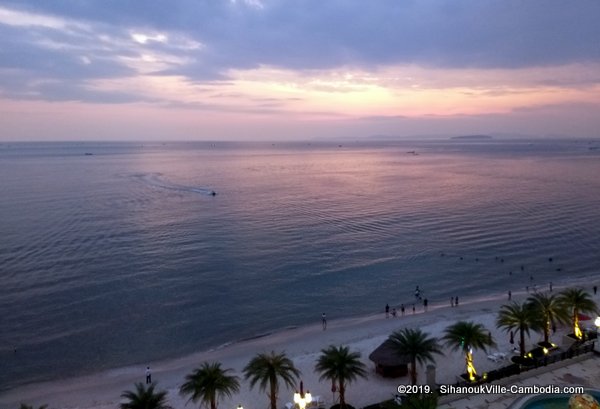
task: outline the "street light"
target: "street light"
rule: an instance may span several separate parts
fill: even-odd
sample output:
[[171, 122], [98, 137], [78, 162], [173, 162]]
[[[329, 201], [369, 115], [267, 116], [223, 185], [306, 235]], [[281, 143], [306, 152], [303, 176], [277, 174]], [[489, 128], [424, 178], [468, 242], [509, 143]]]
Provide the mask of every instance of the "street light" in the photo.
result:
[[305, 409], [307, 404], [308, 404], [312, 401], [312, 397], [309, 391], [305, 392], [304, 394], [303, 387], [303, 383], [301, 380], [300, 385], [300, 392], [296, 391], [294, 395], [294, 402], [298, 405], [300, 409]]
[[242, 404], [238, 405], [237, 409], [243, 409], [242, 405], [240, 405]]

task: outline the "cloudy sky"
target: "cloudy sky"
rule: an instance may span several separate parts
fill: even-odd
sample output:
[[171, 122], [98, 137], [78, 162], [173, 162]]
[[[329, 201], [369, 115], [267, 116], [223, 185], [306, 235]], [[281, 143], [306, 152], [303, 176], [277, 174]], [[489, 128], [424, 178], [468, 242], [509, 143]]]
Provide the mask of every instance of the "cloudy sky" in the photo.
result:
[[600, 0], [277, 0], [0, 0], [0, 140], [124, 140], [133, 139], [176, 140], [205, 139], [211, 140], [357, 137], [378, 134], [405, 136], [483, 133], [507, 133], [546, 136], [599, 137], [600, 130]]

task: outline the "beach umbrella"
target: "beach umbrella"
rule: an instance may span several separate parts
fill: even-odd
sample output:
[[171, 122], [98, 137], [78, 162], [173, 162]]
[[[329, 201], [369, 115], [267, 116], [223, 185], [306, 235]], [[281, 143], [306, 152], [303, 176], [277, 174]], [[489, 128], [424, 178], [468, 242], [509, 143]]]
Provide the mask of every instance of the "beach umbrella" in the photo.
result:
[[578, 313], [578, 320], [580, 321], [584, 321], [591, 320], [591, 317], [587, 315], [582, 313]]

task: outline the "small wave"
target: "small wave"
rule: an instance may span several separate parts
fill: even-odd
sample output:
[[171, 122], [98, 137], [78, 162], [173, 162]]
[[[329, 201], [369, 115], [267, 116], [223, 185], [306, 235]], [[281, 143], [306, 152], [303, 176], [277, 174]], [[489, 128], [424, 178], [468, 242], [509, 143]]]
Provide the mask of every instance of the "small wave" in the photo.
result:
[[221, 344], [213, 348], [209, 349], [209, 351], [213, 351], [222, 349], [238, 344], [246, 342], [260, 339], [282, 333], [286, 331], [294, 330], [300, 327], [296, 325], [291, 325], [279, 329], [256, 334], [241, 338]]
[[228, 341], [230, 342], [226, 342], [219, 345], [214, 348], [209, 349], [209, 351], [222, 350], [220, 349], [226, 348], [236, 343], [233, 341]]
[[266, 332], [243, 338], [235, 342], [244, 342], [252, 340], [254, 340], [266, 337], [271, 335], [275, 332], [272, 331], [268, 331], [270, 332]]

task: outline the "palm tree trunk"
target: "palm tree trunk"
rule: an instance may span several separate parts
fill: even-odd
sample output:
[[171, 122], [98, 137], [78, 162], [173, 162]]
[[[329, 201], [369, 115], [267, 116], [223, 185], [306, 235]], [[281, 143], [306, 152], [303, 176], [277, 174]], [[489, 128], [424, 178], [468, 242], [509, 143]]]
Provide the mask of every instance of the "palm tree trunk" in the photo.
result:
[[277, 409], [277, 403], [276, 399], [277, 395], [276, 385], [274, 384], [272, 378], [270, 381], [270, 395], [271, 409]]
[[276, 398], [272, 392], [270, 398], [271, 405], [271, 409], [277, 409], [277, 405]]
[[551, 323], [550, 324], [550, 319], [547, 319], [545, 324], [544, 331], [544, 343], [547, 344], [549, 343], [549, 335]]
[[413, 356], [411, 359], [411, 385], [416, 385], [417, 381], [416, 361], [416, 357]]
[[575, 307], [573, 310], [573, 333], [576, 337], [580, 337], [579, 336], [580, 331], [578, 331], [579, 327], [578, 311]]
[[471, 351], [468, 348], [465, 353], [466, 368], [466, 372], [469, 379], [471, 381], [475, 380], [477, 375], [476, 370], [473, 363], [473, 359]]
[[525, 332], [523, 328], [520, 328], [520, 342], [519, 346], [520, 350], [520, 355], [521, 357], [525, 357]]
[[345, 395], [345, 387], [343, 379], [340, 379], [339, 382], [339, 390], [340, 404], [340, 408], [342, 408], [342, 409], [346, 408]]

